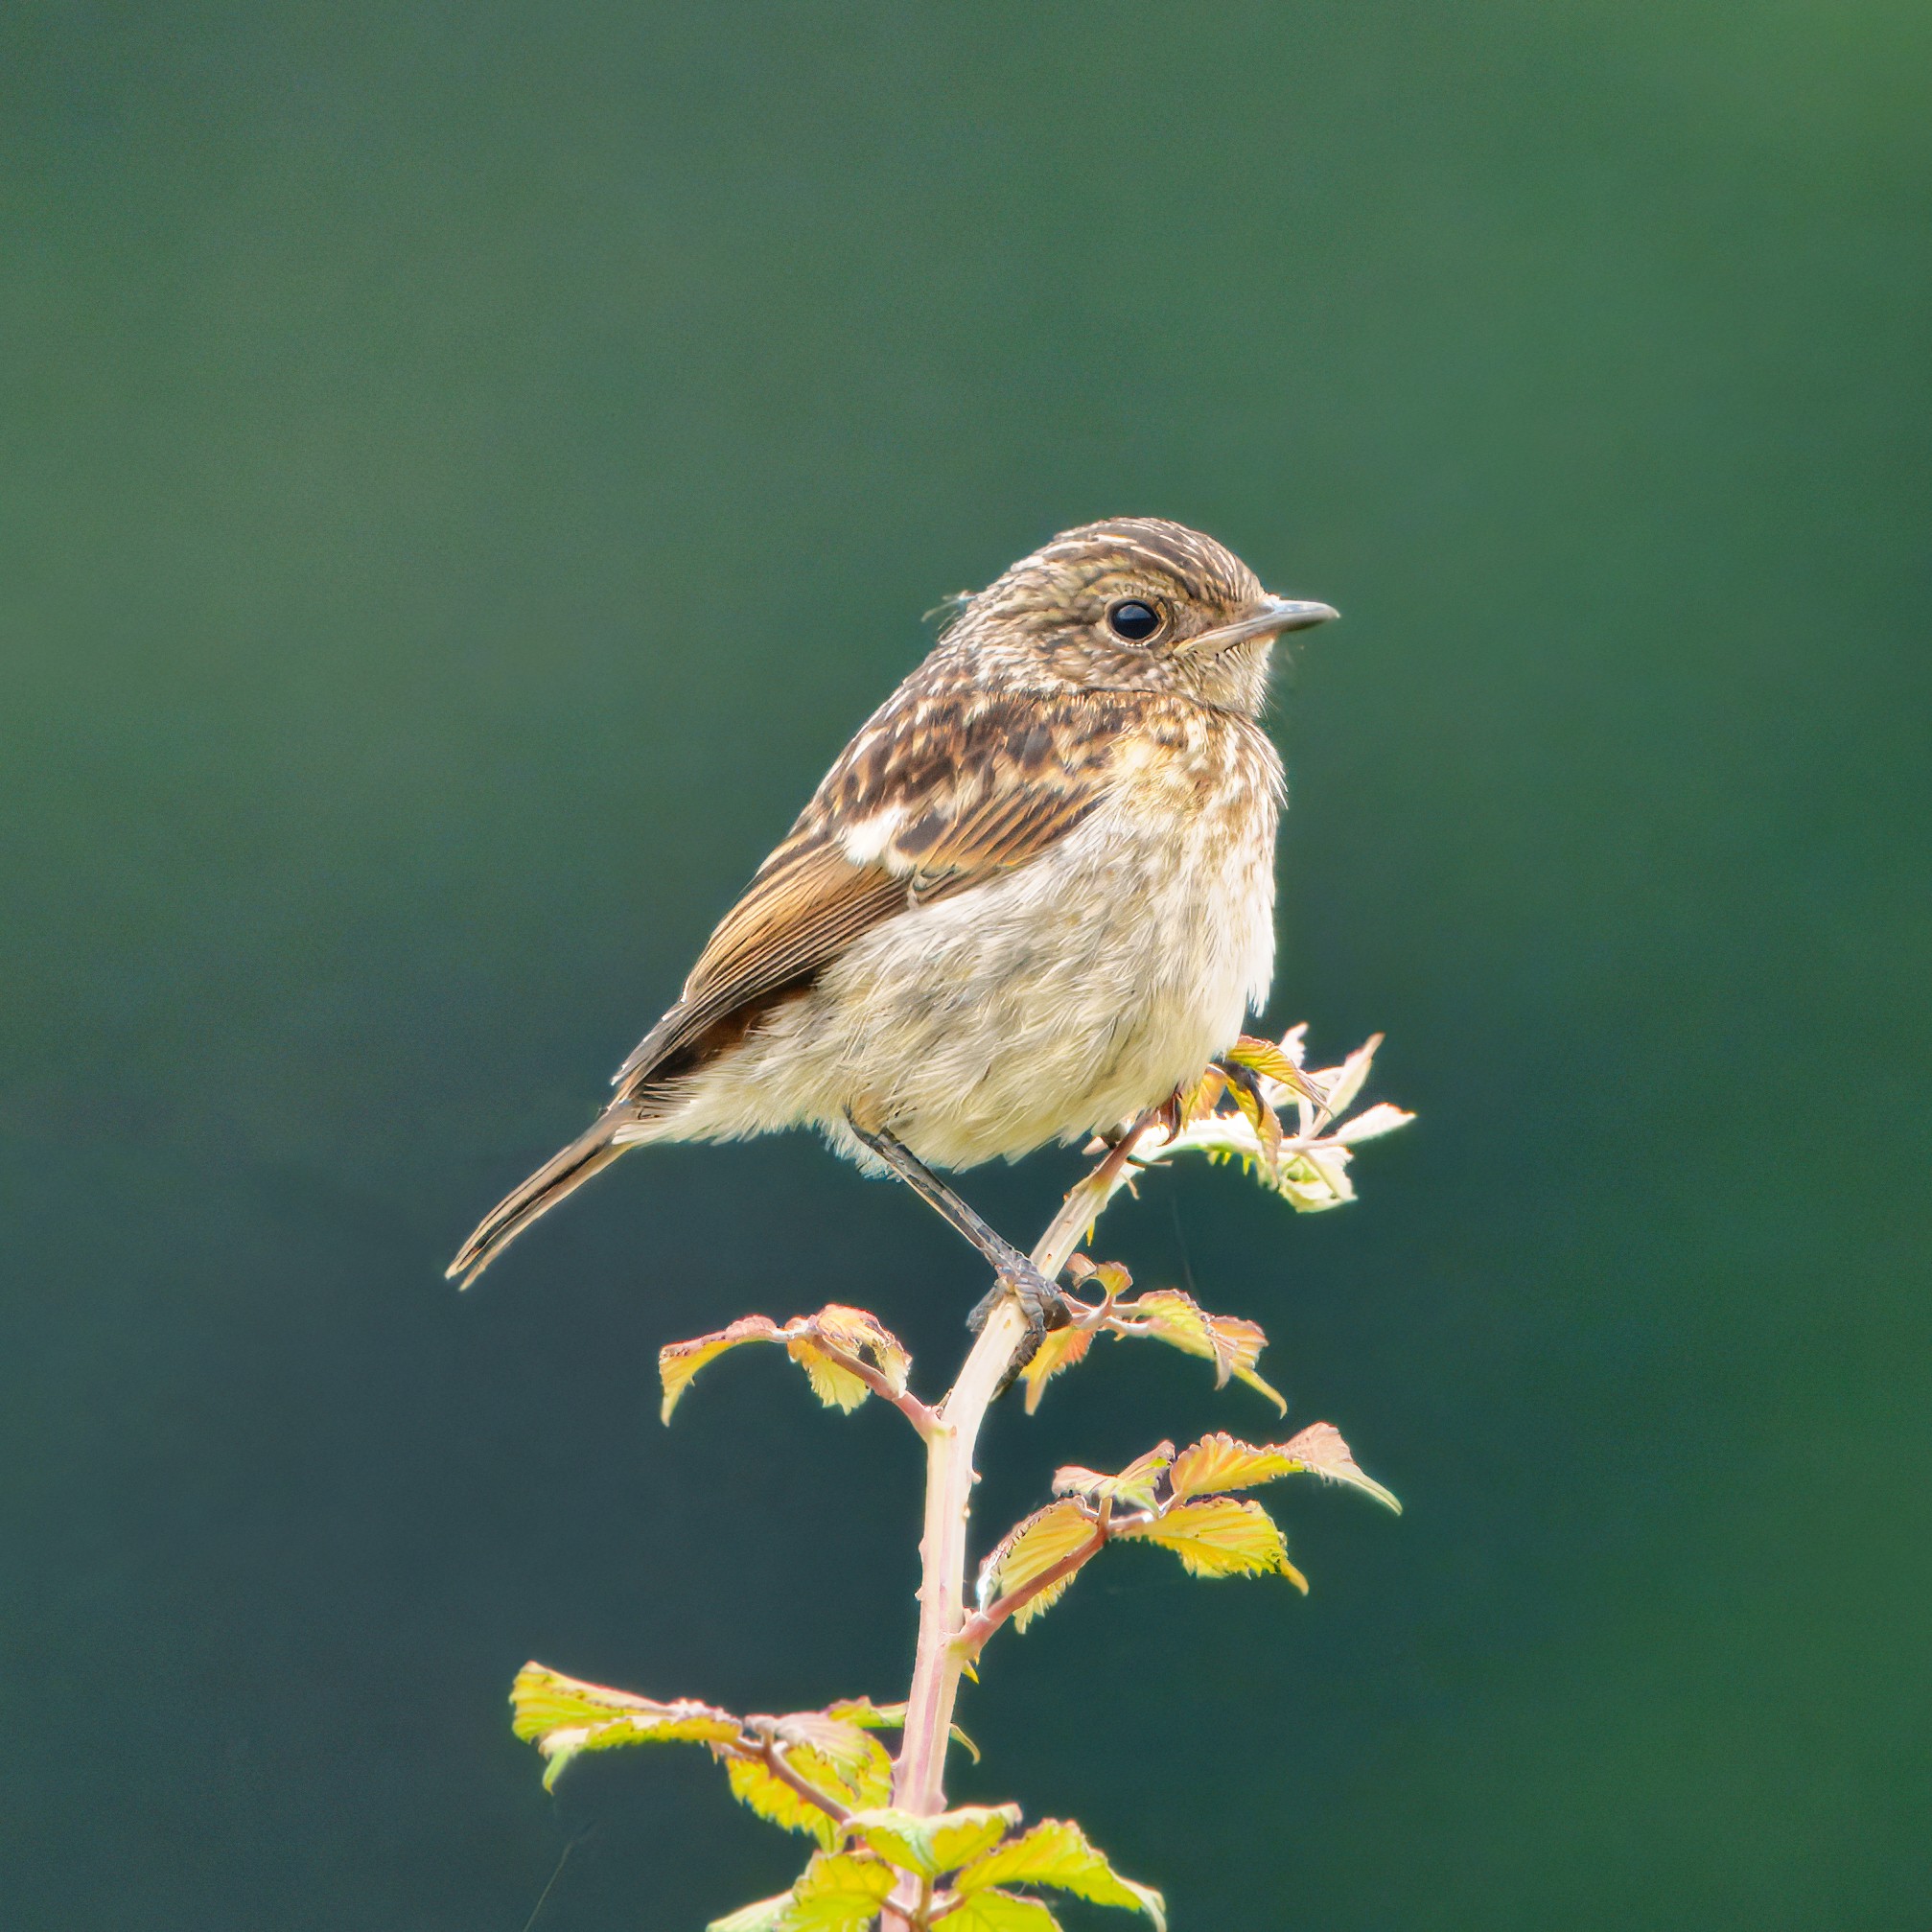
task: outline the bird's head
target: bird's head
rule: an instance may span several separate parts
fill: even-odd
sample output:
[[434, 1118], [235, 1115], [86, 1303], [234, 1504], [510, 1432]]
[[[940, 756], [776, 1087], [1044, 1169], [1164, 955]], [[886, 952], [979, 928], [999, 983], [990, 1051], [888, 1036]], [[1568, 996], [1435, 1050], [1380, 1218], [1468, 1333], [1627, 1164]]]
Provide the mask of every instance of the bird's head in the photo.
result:
[[1085, 524], [1060, 534], [963, 604], [950, 635], [1008, 677], [1045, 674], [1055, 685], [1171, 691], [1252, 716], [1264, 707], [1270, 649], [1277, 636], [1324, 622], [1338, 615], [1325, 604], [1286, 599], [1269, 594], [1251, 570], [1219, 542], [1180, 524], [1159, 519], [1125, 518]]

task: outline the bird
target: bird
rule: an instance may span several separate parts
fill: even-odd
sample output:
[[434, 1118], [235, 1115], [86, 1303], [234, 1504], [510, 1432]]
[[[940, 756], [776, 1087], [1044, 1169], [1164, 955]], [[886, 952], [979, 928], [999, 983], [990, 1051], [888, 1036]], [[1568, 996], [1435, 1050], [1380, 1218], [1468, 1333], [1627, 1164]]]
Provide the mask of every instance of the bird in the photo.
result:
[[1261, 723], [1276, 640], [1336, 617], [1329, 605], [1269, 594], [1250, 569], [1214, 538], [1162, 518], [1094, 521], [1060, 533], [978, 593], [956, 597], [931, 651], [860, 729], [713, 933], [673, 1004], [615, 1074], [616, 1094], [590, 1128], [491, 1209], [447, 1269], [465, 1288], [538, 1218], [629, 1149], [665, 1141], [721, 1141], [794, 1128], [816, 1129], [838, 1154], [906, 1180], [979, 1247], [1039, 1327], [1057, 1292], [936, 1174], [1114, 1131], [1201, 1074], [1268, 998], [1274, 958], [1274, 845], [1285, 791], [1282, 759]]

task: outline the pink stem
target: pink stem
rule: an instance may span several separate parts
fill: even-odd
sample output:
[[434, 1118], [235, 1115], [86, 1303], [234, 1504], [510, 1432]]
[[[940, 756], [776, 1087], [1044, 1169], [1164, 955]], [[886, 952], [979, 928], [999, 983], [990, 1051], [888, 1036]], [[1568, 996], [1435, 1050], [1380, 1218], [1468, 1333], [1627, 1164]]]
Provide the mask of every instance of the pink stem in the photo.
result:
[[[899, 1807], [926, 1816], [944, 1809], [943, 1769], [959, 1681], [968, 1652], [961, 1641], [966, 1619], [965, 1575], [974, 1450], [986, 1411], [1025, 1333], [1025, 1319], [1013, 1297], [1006, 1296], [992, 1310], [926, 1436], [928, 1463], [921, 1555], [920, 1616], [913, 1677], [893, 1798]], [[1035, 1266], [1050, 1282], [1059, 1275], [1085, 1229], [1108, 1201], [1145, 1121], [1136, 1124], [1067, 1198], [1032, 1255]]]

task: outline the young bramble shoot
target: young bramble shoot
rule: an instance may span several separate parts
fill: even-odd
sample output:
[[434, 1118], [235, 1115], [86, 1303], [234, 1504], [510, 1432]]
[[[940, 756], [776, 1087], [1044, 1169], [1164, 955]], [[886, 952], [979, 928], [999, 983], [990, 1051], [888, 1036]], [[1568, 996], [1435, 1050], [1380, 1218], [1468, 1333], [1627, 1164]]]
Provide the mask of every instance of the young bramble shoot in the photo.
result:
[[[1370, 1073], [1383, 1036], [1377, 1034], [1336, 1067], [1311, 1073], [1303, 1072], [1305, 1028], [1297, 1025], [1277, 1043], [1244, 1041], [1228, 1056], [1252, 1073], [1254, 1086], [1246, 1091], [1252, 1107], [1231, 1087], [1232, 1106], [1211, 1105], [1173, 1131], [1159, 1125], [1136, 1146], [1135, 1163], [1143, 1167], [1167, 1163], [1184, 1152], [1200, 1152], [1214, 1163], [1233, 1159], [1299, 1212], [1325, 1211], [1356, 1198], [1348, 1172], [1354, 1148], [1412, 1122], [1414, 1115], [1384, 1102], [1348, 1117]], [[1295, 1102], [1296, 1130], [1269, 1129], [1254, 1117], [1258, 1108], [1272, 1114], [1292, 1096]], [[1280, 1080], [1274, 1060], [1255, 1049], [1274, 1045], [1295, 1080]], [[1320, 1099], [1313, 1101], [1303, 1089], [1312, 1088]]]
[[[1112, 1542], [1142, 1542], [1170, 1550], [1194, 1576], [1280, 1575], [1306, 1592], [1278, 1523], [1244, 1491], [1296, 1474], [1359, 1489], [1399, 1513], [1396, 1497], [1361, 1469], [1338, 1430], [1318, 1421], [1280, 1443], [1253, 1444], [1218, 1430], [1177, 1451], [1165, 1439], [1115, 1474], [1069, 1463], [1052, 1477], [1052, 1500], [1015, 1525], [981, 1561], [971, 1599], [964, 1588], [973, 1455], [983, 1416], [1017, 1362], [1030, 1414], [1051, 1380], [1083, 1361], [1097, 1336], [1150, 1338], [1213, 1362], [1217, 1388], [1240, 1381], [1286, 1413], [1286, 1401], [1256, 1368], [1267, 1336], [1252, 1319], [1209, 1313], [1190, 1294], [1167, 1286], [1134, 1293], [1127, 1268], [1074, 1253], [1121, 1188], [1187, 1152], [1241, 1165], [1297, 1211], [1319, 1211], [1352, 1199], [1351, 1151], [1413, 1118], [1385, 1103], [1352, 1113], [1382, 1039], [1379, 1035], [1329, 1070], [1306, 1071], [1301, 1027], [1276, 1041], [1244, 1038], [1166, 1108], [1125, 1126], [1062, 1206], [1029, 1260], [1049, 1281], [1068, 1275], [1067, 1322], [1030, 1342], [1026, 1318], [1012, 1296], [993, 1304], [952, 1390], [931, 1407], [910, 1391], [911, 1356], [875, 1315], [839, 1303], [780, 1323], [759, 1315], [660, 1352], [664, 1422], [702, 1367], [747, 1342], [780, 1343], [804, 1371], [820, 1403], [848, 1412], [873, 1395], [900, 1409], [922, 1437], [928, 1469], [919, 1634], [911, 1696], [900, 1705], [844, 1698], [812, 1711], [741, 1716], [695, 1700], [662, 1702], [526, 1664], [513, 1687], [514, 1731], [543, 1755], [547, 1789], [577, 1757], [624, 1745], [699, 1743], [723, 1766], [732, 1795], [768, 1822], [810, 1837], [818, 1846], [793, 1887], [711, 1922], [713, 1932], [1056, 1932], [1059, 1922], [1037, 1889], [1138, 1912], [1166, 1932], [1161, 1895], [1119, 1874], [1075, 1823], [1047, 1819], [1023, 1831], [1016, 1805], [945, 1806], [943, 1777], [950, 1739], [980, 1756], [952, 1721], [958, 1688], [1002, 1623], [1022, 1629], [1060, 1598], [1082, 1569]], [[896, 1757], [875, 1734], [901, 1731]]]
[[1394, 1495], [1362, 1472], [1337, 1430], [1318, 1422], [1282, 1445], [1254, 1446], [1216, 1432], [1176, 1455], [1171, 1442], [1163, 1442], [1112, 1477], [1075, 1464], [1059, 1469], [1052, 1481], [1059, 1500], [1021, 1521], [983, 1562], [977, 1582], [977, 1615], [966, 1626], [962, 1639], [975, 1651], [1008, 1617], [1018, 1630], [1059, 1599], [1081, 1568], [1111, 1540], [1140, 1540], [1171, 1549], [1197, 1575], [1282, 1574], [1306, 1594], [1307, 1582], [1291, 1562], [1279, 1528], [1259, 1503], [1235, 1500], [1226, 1493], [1299, 1473], [1358, 1487], [1400, 1513]]
[[667, 1426], [680, 1398], [701, 1368], [727, 1351], [752, 1341], [783, 1342], [790, 1356], [803, 1367], [820, 1403], [850, 1412], [873, 1393], [900, 1408], [922, 1429], [930, 1426], [930, 1412], [906, 1392], [911, 1358], [897, 1338], [868, 1311], [830, 1303], [814, 1315], [795, 1317], [782, 1326], [762, 1315], [744, 1315], [721, 1330], [687, 1342], [668, 1344], [660, 1350], [660, 1374], [663, 1391], [661, 1418]]
[[[1084, 1358], [1095, 1335], [1149, 1338], [1216, 1363], [1216, 1387], [1224, 1387], [1231, 1378], [1258, 1391], [1274, 1404], [1278, 1414], [1286, 1413], [1286, 1400], [1254, 1367], [1267, 1341], [1260, 1325], [1241, 1317], [1211, 1315], [1180, 1290], [1159, 1289], [1126, 1301], [1110, 1291], [1102, 1304], [1073, 1304], [1073, 1318], [1066, 1327], [1049, 1332], [1021, 1373], [1027, 1412], [1036, 1412], [1048, 1382]], [[1110, 1264], [1112, 1273], [1125, 1282], [1126, 1270]]]
[[898, 1891], [910, 1889], [921, 1899], [925, 1923], [954, 1927], [1058, 1927], [1058, 1922], [1042, 1901], [1007, 1889], [1016, 1884], [1059, 1890], [1093, 1903], [1145, 1914], [1155, 1932], [1166, 1932], [1165, 1906], [1159, 1892], [1121, 1876], [1075, 1823], [1050, 1819], [1018, 1835], [1018, 1806], [962, 1806], [931, 1816], [887, 1807], [850, 1817], [843, 1828], [844, 1846], [816, 1853], [791, 1891], [755, 1903], [711, 1923], [710, 1932], [862, 1932]]

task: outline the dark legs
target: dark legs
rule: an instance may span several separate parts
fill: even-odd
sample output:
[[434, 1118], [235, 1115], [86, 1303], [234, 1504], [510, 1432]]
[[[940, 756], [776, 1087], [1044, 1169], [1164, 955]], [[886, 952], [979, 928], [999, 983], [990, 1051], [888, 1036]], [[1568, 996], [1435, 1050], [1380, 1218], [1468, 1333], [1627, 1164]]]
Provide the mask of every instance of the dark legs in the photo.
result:
[[1036, 1337], [1068, 1319], [1064, 1299], [1029, 1258], [997, 1233], [977, 1212], [888, 1130], [868, 1131], [848, 1114], [848, 1121], [856, 1136], [983, 1255], [998, 1276], [998, 1287], [972, 1312], [971, 1326], [980, 1328], [1000, 1293], [1010, 1291], [1016, 1297]]

